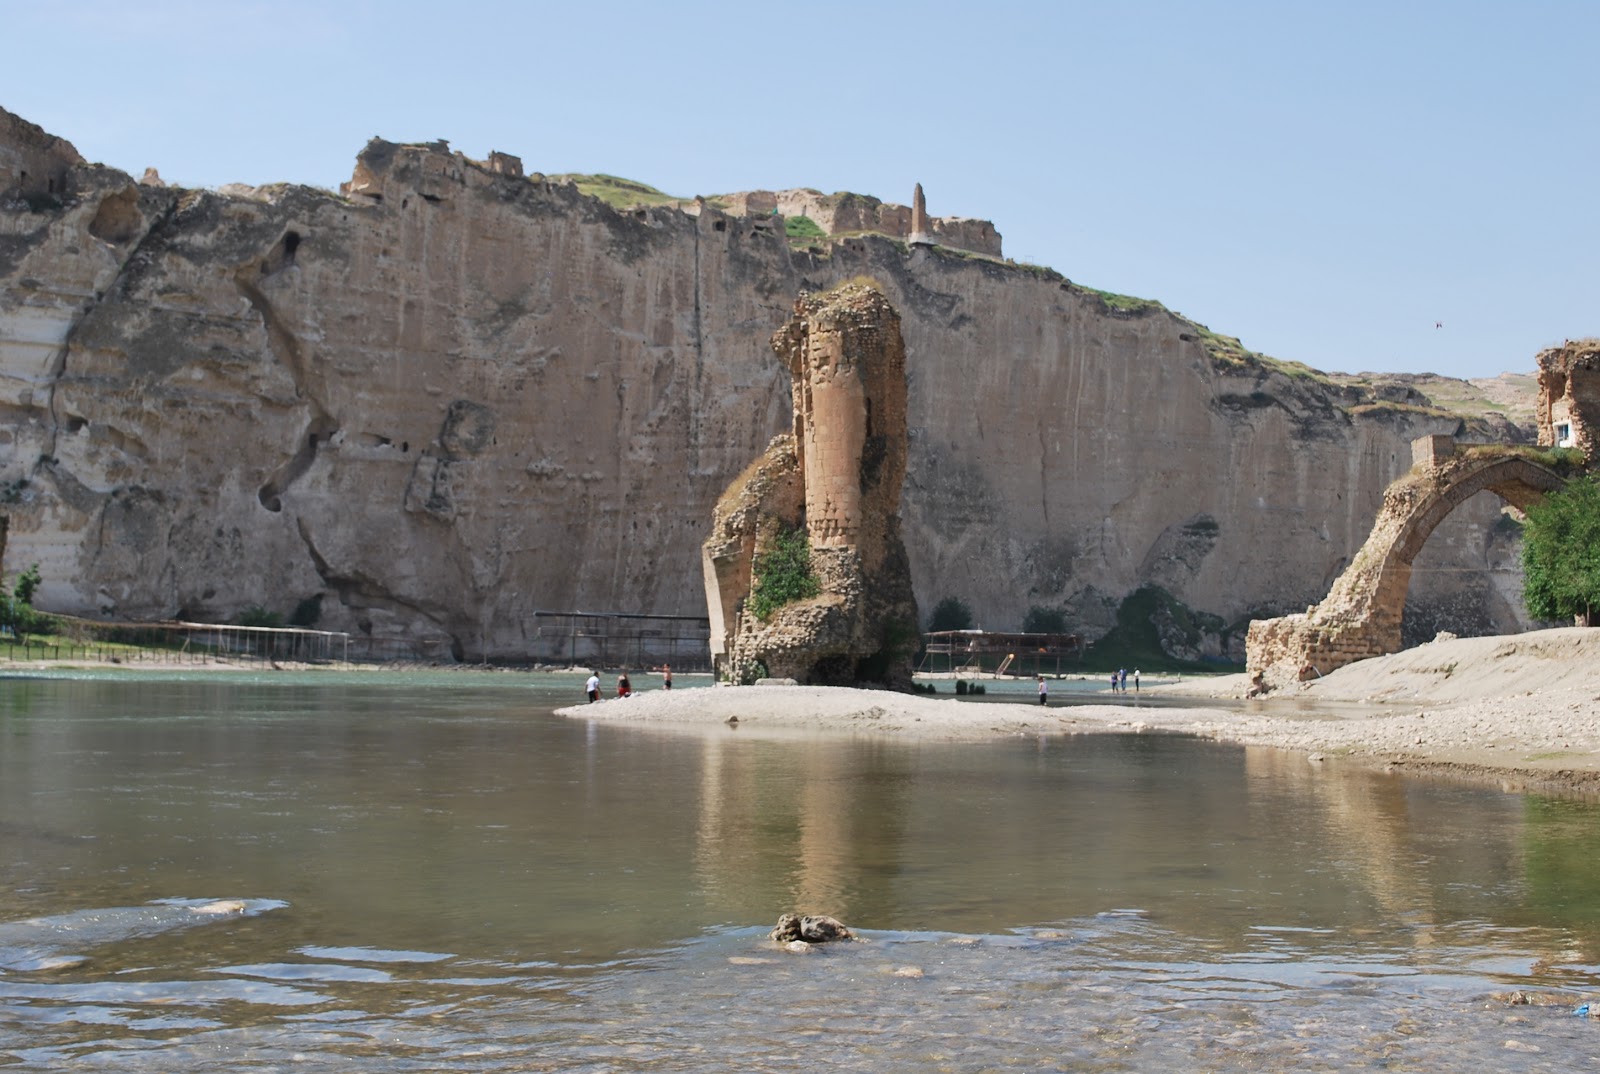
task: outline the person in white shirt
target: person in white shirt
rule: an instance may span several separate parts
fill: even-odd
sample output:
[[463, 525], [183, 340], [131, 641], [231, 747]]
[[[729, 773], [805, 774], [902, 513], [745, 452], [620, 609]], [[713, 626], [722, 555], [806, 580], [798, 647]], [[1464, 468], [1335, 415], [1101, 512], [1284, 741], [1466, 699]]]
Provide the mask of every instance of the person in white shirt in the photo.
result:
[[597, 674], [591, 673], [585, 685], [585, 689], [590, 703], [595, 702], [601, 699], [600, 680]]

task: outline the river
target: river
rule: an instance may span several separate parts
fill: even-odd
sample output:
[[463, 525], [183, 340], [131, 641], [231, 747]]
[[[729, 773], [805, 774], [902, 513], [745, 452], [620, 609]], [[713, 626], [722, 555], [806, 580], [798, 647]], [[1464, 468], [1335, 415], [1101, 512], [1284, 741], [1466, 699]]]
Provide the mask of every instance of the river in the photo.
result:
[[[1573, 1013], [1600, 985], [1600, 807], [1308, 763], [1302, 757], [1165, 735], [1018, 738], [963, 745], [842, 736], [753, 737], [721, 725], [690, 732], [564, 719], [551, 711], [578, 698], [581, 679], [528, 673], [203, 673], [190, 675], [91, 673], [0, 678], [0, 1069], [455, 1071], [1548, 1070], [1600, 1067], [1600, 1022]], [[785, 910], [833, 914], [864, 939], [790, 955], [765, 938]], [[1514, 1006], [1499, 997], [1515, 989], [1550, 1003]]]

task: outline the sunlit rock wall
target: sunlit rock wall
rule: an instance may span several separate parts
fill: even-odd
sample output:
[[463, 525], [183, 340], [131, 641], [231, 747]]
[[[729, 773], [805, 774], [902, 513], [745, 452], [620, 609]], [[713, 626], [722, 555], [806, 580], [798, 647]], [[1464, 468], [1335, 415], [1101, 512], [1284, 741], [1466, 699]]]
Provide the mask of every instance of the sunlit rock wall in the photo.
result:
[[[497, 173], [439, 145], [373, 143], [362, 153], [346, 195], [295, 186], [209, 192], [140, 185], [112, 169], [79, 166], [60, 205], [12, 200], [0, 211], [0, 510], [10, 522], [4, 570], [42, 564], [41, 606], [92, 615], [226, 619], [257, 603], [287, 615], [301, 600], [323, 593], [321, 627], [407, 638], [463, 658], [523, 656], [539, 609], [705, 614], [698, 553], [718, 494], [790, 419], [788, 378], [766, 347], [798, 292], [870, 275], [901, 313], [907, 354], [909, 450], [902, 528], [919, 605], [959, 595], [989, 629], [1016, 628], [1030, 604], [1061, 608], [1093, 637], [1125, 594], [1149, 581], [1230, 622], [1315, 602], [1367, 534], [1384, 487], [1407, 466], [1414, 436], [1458, 430], [1458, 420], [1412, 408], [1354, 407], [1351, 392], [1258, 366], [1215, 362], [1190, 323], [1157, 308], [1122, 313], [1057, 275], [873, 237], [834, 240], [823, 255], [793, 251], [779, 230], [710, 208], [615, 210], [541, 176]], [[1454, 607], [1450, 629], [1512, 628], [1511, 585], [1481, 569], [1505, 551], [1494, 504], [1465, 509], [1433, 538], [1442, 558], [1413, 585], [1418, 608]]]

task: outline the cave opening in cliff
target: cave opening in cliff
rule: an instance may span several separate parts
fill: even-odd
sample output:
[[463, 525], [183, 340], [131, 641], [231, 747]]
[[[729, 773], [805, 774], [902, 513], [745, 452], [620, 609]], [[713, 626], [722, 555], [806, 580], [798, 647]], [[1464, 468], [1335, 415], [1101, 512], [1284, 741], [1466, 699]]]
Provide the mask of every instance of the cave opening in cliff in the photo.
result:
[[301, 243], [301, 235], [297, 231], [291, 230], [286, 232], [267, 254], [260, 267], [261, 276], [270, 276], [295, 265], [298, 247]]

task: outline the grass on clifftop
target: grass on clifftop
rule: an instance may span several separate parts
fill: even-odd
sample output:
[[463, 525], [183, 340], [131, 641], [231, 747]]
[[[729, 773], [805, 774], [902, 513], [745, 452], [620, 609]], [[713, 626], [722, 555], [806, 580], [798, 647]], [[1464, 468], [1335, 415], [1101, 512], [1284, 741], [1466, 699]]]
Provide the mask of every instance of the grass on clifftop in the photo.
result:
[[645, 206], [678, 204], [686, 199], [667, 194], [646, 184], [607, 174], [598, 173], [593, 175], [567, 174], [551, 176], [551, 180], [572, 182], [584, 194], [597, 197], [608, 204], [618, 209]]
[[1165, 306], [1159, 301], [1114, 293], [1079, 284], [1074, 285], [1081, 290], [1098, 298], [1107, 309], [1123, 313], [1138, 313], [1165, 310]]
[[1443, 419], [1459, 419], [1459, 414], [1443, 408], [1380, 400], [1374, 402], [1358, 404], [1347, 409], [1351, 417], [1383, 416], [1393, 414], [1404, 414]]
[[811, 240], [819, 238], [825, 238], [828, 234], [816, 222], [807, 216], [799, 215], [785, 218], [786, 235], [793, 240]]

